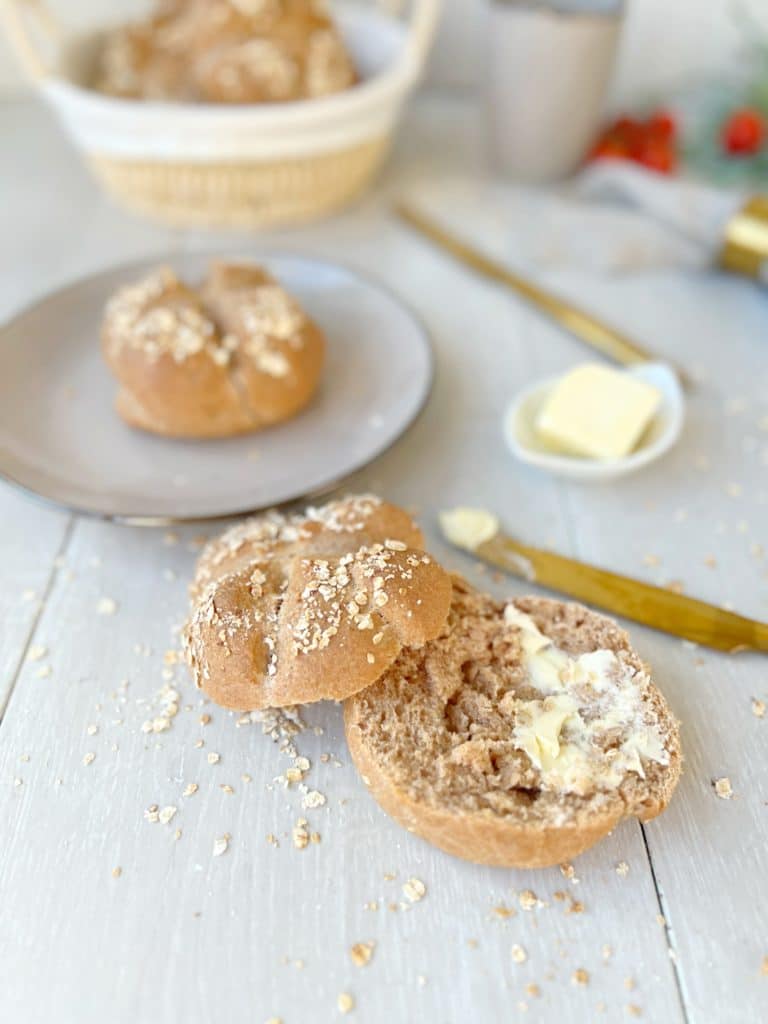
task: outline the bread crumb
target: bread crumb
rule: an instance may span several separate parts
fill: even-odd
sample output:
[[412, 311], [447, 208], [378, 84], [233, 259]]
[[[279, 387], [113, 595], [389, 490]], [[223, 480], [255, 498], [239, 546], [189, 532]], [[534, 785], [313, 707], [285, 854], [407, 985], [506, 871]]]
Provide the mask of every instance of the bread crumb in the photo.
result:
[[529, 983], [526, 987], [526, 993], [531, 997], [538, 998], [541, 994], [541, 990], [538, 984], [534, 983]]
[[231, 837], [228, 833], [214, 840], [213, 848], [213, 856], [218, 857], [226, 853], [228, 849]]
[[583, 968], [578, 968], [572, 973], [571, 978], [572, 985], [583, 987], [589, 984], [589, 974], [587, 970]]
[[764, 702], [757, 698], [752, 698], [751, 707], [753, 715], [758, 718], [763, 718], [765, 715], [766, 706]]
[[162, 808], [158, 814], [158, 819], [161, 824], [168, 824], [173, 819], [177, 812], [177, 807], [170, 805]]
[[27, 660], [32, 662], [41, 660], [48, 652], [48, 648], [43, 645], [31, 645], [27, 654]]
[[122, 874], [122, 866], [117, 866], [113, 868], [111, 873], [113, 878], [118, 879]]
[[185, 798], [193, 795], [198, 792], [200, 786], [196, 783], [189, 783], [185, 788], [182, 794]]
[[711, 781], [716, 794], [720, 799], [727, 800], [732, 799], [734, 795], [729, 777], [721, 777]]
[[541, 902], [533, 891], [528, 889], [520, 893], [518, 898], [520, 907], [524, 910], [530, 911], [541, 905]]
[[616, 872], [619, 876], [623, 878], [627, 876], [629, 872], [629, 864], [625, 861], [620, 861], [616, 866]]
[[351, 947], [350, 954], [352, 960], [355, 966], [362, 967], [367, 966], [370, 962], [372, 958], [375, 946], [375, 942], [358, 942]]
[[527, 953], [524, 947], [518, 944], [514, 944], [511, 948], [511, 954], [512, 958], [515, 963], [524, 963], [527, 959]]
[[219, 785], [219, 788], [226, 794], [230, 795], [234, 794], [234, 790], [232, 786], [228, 784], [224, 783]]
[[502, 919], [506, 919], [517, 915], [515, 910], [504, 905], [499, 905], [492, 908], [492, 913]]
[[765, 955], [762, 960], [761, 965], [761, 969], [760, 973], [764, 976], [768, 976], [768, 955]]
[[635, 979], [631, 976], [624, 979], [624, 986], [627, 990], [631, 991], [636, 988], [636, 983]]
[[107, 597], [103, 597], [99, 599], [96, 608], [97, 614], [104, 616], [110, 616], [115, 614], [118, 609], [118, 604], [113, 598]]
[[207, 760], [210, 765], [214, 765], [219, 763], [221, 759], [220, 754], [216, 752], [209, 752], [207, 756]]
[[302, 802], [302, 806], [307, 809], [314, 809], [319, 807], [325, 805], [326, 801], [325, 795], [316, 790], [312, 790], [305, 793]]
[[417, 878], [413, 877], [405, 882], [402, 888], [404, 894], [411, 903], [419, 902], [426, 894], [426, 887], [423, 881]]
[[252, 777], [251, 775], [247, 773], [243, 773], [242, 775], [241, 773], [241, 781], [247, 784], [251, 782], [252, 781]]
[[52, 673], [52, 669], [51, 666], [46, 664], [39, 667], [36, 672], [35, 677], [40, 679], [49, 677]]
[[341, 992], [337, 998], [337, 1007], [340, 1013], [346, 1014], [352, 1011], [355, 1005], [354, 997], [349, 992]]
[[292, 836], [293, 844], [296, 849], [304, 849], [308, 845], [310, 838], [307, 828], [307, 820], [303, 818], [299, 818], [292, 830]]
[[200, 716], [199, 721], [202, 726], [207, 726], [211, 721], [211, 715], [207, 713], [204, 713]]
[[86, 766], [92, 764], [96, 757], [96, 754], [93, 752], [89, 752], [84, 755], [83, 760], [83, 765]]
[[601, 951], [603, 959], [607, 960], [611, 958], [613, 954], [613, 950], [611, 946], [607, 944], [604, 944]]
[[642, 1011], [641, 1007], [636, 1004], [628, 1004], [626, 1008], [628, 1013], [632, 1016], [636, 1017], [640, 1017], [642, 1015]]

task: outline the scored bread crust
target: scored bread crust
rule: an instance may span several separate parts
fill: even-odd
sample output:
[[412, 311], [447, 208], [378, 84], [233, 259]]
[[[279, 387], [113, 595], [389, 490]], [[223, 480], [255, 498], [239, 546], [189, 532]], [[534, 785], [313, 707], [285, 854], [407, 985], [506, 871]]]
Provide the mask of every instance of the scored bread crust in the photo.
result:
[[166, 436], [182, 438], [217, 438], [258, 430], [291, 418], [307, 405], [317, 388], [325, 356], [325, 340], [321, 331], [266, 271], [256, 266], [213, 263], [200, 289], [195, 290], [182, 283], [171, 269], [163, 266], [142, 281], [121, 289], [107, 305], [102, 331], [102, 350], [106, 361], [121, 386], [115, 403], [119, 415], [131, 426]]
[[[375, 685], [345, 701], [344, 710], [346, 738], [353, 761], [374, 798], [401, 825], [449, 853], [474, 862], [506, 867], [541, 867], [566, 862], [601, 840], [625, 817], [634, 816], [645, 822], [665, 810], [679, 778], [682, 759], [678, 726], [659, 691], [649, 682], [644, 693], [644, 707], [660, 724], [670, 762], [645, 782], [637, 779], [613, 793], [586, 800], [564, 793], [557, 812], [536, 813], [535, 805], [520, 808], [520, 814], [507, 804], [500, 812], [490, 806], [461, 806], [436, 790], [386, 762], [399, 741], [391, 729], [399, 724], [396, 714], [387, 719], [387, 747], [384, 753], [369, 737], [373, 724], [398, 698], [397, 680], [407, 677], [413, 704], [403, 713], [411, 716], [410, 723], [419, 722], [419, 686], [430, 690], [424, 700], [435, 700], [435, 682], [427, 677], [450, 671], [451, 630], [456, 628], [457, 614], [475, 606], [498, 617], [499, 634], [511, 628], [503, 622], [504, 604], [476, 592], [456, 576], [452, 610], [444, 631], [412, 659], [406, 651]], [[569, 654], [576, 655], [603, 647], [615, 652], [624, 663], [642, 672], [645, 667], [630, 645], [627, 634], [611, 620], [576, 604], [533, 597], [514, 600], [515, 607], [531, 616], [542, 631]], [[462, 687], [460, 680], [453, 692], [440, 692], [436, 699], [452, 702]]]
[[272, 512], [237, 525], [213, 541], [202, 553], [191, 589], [193, 608], [182, 641], [196, 684], [220, 705], [241, 711], [344, 698], [371, 684], [393, 663], [404, 646], [417, 647], [436, 636], [445, 623], [451, 600], [451, 577], [422, 549], [422, 535], [405, 511], [371, 496], [347, 498], [300, 515], [286, 516]]

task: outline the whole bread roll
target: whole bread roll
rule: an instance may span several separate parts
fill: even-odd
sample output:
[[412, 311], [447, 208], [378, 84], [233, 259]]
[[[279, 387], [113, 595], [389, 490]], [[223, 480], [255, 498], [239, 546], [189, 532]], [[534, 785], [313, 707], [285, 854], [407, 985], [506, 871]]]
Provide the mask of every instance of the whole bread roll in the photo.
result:
[[102, 48], [97, 87], [100, 91], [127, 98], [239, 104], [294, 101], [330, 94], [350, 87], [357, 79], [353, 62], [322, 0], [172, 0], [159, 4], [151, 18], [118, 29], [107, 35]]
[[352, 497], [292, 516], [272, 511], [235, 526], [210, 543], [202, 553], [192, 587], [192, 611], [184, 633], [184, 649], [196, 684], [220, 705], [242, 711], [347, 697], [374, 682], [406, 646], [416, 649], [438, 634], [447, 616], [451, 598], [451, 577], [421, 549], [423, 536], [406, 512], [373, 496]]
[[570, 860], [608, 834], [623, 817], [653, 818], [666, 807], [681, 773], [679, 728], [624, 631], [610, 620], [576, 604], [535, 597], [517, 599], [506, 606], [455, 578], [451, 610], [442, 634], [418, 650], [405, 650], [376, 684], [345, 701], [345, 729], [352, 758], [374, 797], [397, 822], [451, 854], [476, 862], [512, 867], [544, 867]]
[[102, 354], [121, 386], [116, 401], [117, 411], [127, 424], [169, 437], [212, 438], [258, 430], [291, 418], [308, 404], [316, 390], [324, 361], [325, 338], [317, 326], [265, 270], [255, 266], [214, 263], [199, 291], [182, 283], [170, 268], [163, 267], [146, 278], [119, 291], [107, 306], [102, 331]]

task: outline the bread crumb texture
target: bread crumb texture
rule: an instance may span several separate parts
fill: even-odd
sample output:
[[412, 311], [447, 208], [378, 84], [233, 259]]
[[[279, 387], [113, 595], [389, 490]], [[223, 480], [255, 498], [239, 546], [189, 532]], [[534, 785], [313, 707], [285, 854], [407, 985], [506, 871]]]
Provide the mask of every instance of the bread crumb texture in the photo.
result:
[[371, 781], [372, 794], [404, 825], [457, 855], [484, 862], [526, 866], [562, 863], [603, 836], [624, 816], [653, 817], [666, 806], [680, 774], [681, 758], [678, 726], [625, 634], [614, 622], [577, 604], [532, 597], [503, 605], [456, 578], [448, 623], [439, 636], [419, 650], [404, 650], [379, 682], [346, 702], [347, 737], [358, 769]]

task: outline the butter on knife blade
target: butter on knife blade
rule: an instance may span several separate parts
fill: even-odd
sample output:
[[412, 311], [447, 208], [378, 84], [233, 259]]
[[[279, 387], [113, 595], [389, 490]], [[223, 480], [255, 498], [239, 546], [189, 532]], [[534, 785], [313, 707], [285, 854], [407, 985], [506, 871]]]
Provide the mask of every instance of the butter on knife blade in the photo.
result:
[[493, 538], [499, 532], [499, 522], [496, 516], [484, 509], [460, 506], [455, 508], [441, 512], [439, 518], [442, 531], [449, 543], [473, 553], [483, 543]]
[[476, 555], [492, 565], [544, 587], [580, 600], [599, 608], [690, 641], [731, 653], [749, 650], [768, 652], [768, 625], [689, 597], [562, 556], [550, 551], [522, 544], [502, 531], [498, 519], [489, 511], [477, 508], [459, 507], [440, 513], [441, 529], [449, 543]]

